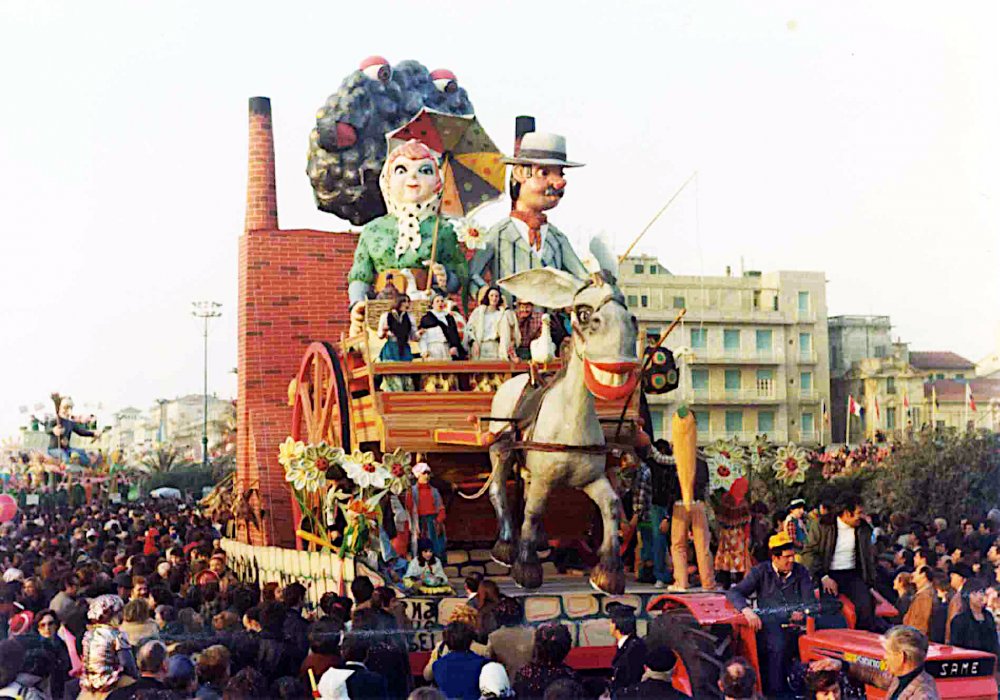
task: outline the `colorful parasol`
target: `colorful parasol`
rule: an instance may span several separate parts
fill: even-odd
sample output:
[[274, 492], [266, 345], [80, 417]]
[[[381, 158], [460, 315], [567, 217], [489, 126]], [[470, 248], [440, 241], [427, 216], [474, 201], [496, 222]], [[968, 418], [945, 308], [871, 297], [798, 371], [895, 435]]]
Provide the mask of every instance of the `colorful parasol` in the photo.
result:
[[474, 116], [451, 115], [424, 108], [405, 125], [387, 135], [388, 151], [413, 138], [442, 155], [442, 174], [444, 185], [441, 214], [458, 217], [470, 215], [473, 210], [495, 200], [503, 194], [505, 178], [505, 166], [502, 161], [503, 156]]

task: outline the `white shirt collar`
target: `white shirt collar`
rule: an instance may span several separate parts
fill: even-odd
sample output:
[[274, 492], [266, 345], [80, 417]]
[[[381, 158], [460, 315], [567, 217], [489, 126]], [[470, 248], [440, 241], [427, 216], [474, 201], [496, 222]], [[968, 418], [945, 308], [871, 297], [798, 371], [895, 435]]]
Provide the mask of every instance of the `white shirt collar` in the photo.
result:
[[619, 649], [623, 647], [625, 643], [630, 637], [630, 635], [628, 635], [621, 637], [617, 642], [617, 646]]
[[842, 520], [840, 516], [837, 516], [837, 522], [838, 530], [854, 530], [855, 528], [847, 524]]
[[[511, 217], [512, 222], [525, 241], [529, 241], [529, 228], [527, 224], [519, 218]], [[548, 227], [548, 223], [543, 223], [540, 228], [540, 231], [542, 243], [542, 248], [544, 248]]]

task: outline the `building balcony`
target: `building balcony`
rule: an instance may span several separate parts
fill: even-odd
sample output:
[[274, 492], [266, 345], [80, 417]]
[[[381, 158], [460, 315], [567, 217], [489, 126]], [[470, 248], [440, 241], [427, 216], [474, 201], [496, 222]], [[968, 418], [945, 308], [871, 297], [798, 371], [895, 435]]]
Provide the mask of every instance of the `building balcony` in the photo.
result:
[[804, 444], [815, 443], [819, 443], [820, 439], [820, 435], [818, 431], [814, 430], [799, 430], [799, 442]]
[[805, 351], [801, 350], [793, 356], [799, 364], [815, 364], [819, 361], [815, 350], [811, 350]]
[[801, 402], [814, 402], [819, 401], [821, 397], [818, 391], [812, 389], [804, 390], [800, 389], [798, 393], [798, 400]]
[[765, 388], [717, 389], [697, 389], [687, 388], [680, 391], [681, 400], [695, 404], [718, 403], [745, 404], [778, 402], [784, 400], [784, 392], [777, 391], [773, 386], [769, 390]]
[[698, 437], [698, 441], [702, 443], [710, 443], [720, 439], [727, 440], [734, 440], [739, 443], [746, 444], [751, 442], [760, 434], [766, 434], [769, 440], [774, 443], [787, 443], [788, 433], [784, 430], [760, 431], [729, 431], [721, 429], [711, 429], [707, 431], [699, 432]]
[[693, 364], [780, 364], [784, 362], [783, 354], [775, 350], [702, 348], [694, 350]]

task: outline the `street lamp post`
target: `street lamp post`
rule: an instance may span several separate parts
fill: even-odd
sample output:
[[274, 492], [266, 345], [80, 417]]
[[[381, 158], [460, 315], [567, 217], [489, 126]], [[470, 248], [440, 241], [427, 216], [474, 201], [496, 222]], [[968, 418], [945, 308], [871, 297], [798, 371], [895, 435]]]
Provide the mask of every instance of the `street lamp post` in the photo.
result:
[[208, 374], [207, 370], [208, 354], [208, 334], [209, 320], [222, 316], [220, 309], [223, 304], [213, 301], [197, 301], [192, 303], [193, 308], [192, 315], [203, 320], [204, 361], [203, 366], [203, 405], [202, 464], [204, 468], [208, 468], [208, 457], [207, 453], [208, 445], [207, 423], [208, 413]]

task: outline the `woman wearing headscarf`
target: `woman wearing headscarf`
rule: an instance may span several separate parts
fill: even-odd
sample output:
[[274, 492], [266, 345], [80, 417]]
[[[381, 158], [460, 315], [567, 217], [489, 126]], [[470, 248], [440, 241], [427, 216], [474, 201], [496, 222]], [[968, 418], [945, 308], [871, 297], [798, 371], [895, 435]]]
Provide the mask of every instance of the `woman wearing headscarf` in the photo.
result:
[[81, 691], [78, 700], [103, 700], [113, 690], [133, 683], [140, 676], [128, 637], [119, 630], [123, 617], [124, 603], [118, 595], [103, 594], [92, 600], [88, 612], [88, 619], [91, 624], [83, 639], [83, 673], [80, 683]]

